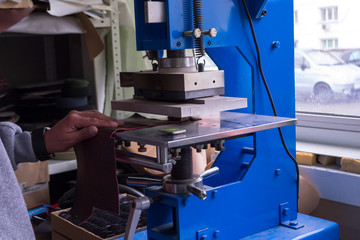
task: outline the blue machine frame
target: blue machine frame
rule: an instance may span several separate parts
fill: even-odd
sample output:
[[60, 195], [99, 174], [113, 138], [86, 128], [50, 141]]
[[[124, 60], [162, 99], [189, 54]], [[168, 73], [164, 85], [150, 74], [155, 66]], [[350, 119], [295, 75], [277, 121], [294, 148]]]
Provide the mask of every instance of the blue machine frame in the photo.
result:
[[[147, 213], [148, 230], [147, 235], [148, 239], [199, 239], [229, 239], [252, 238], [252, 233], [255, 239], [266, 239], [270, 236], [274, 239], [338, 239], [338, 226], [334, 223], [302, 215], [297, 213], [297, 198], [296, 167], [284, 150], [277, 129], [260, 132], [243, 138], [230, 140], [225, 143], [226, 151], [222, 152], [215, 163], [220, 169], [220, 174], [205, 181], [209, 198], [203, 201], [192, 195], [183, 196], [165, 193], [149, 189], [145, 194], [151, 197], [162, 196], [162, 201], [152, 205]], [[255, 114], [273, 115], [269, 99], [261, 79], [258, 69], [256, 52], [249, 25], [241, 0], [203, 0], [204, 29], [216, 28], [218, 35], [214, 38], [205, 35], [206, 52], [225, 74], [225, 96], [248, 98], [248, 108], [238, 111]], [[294, 74], [293, 0], [248, 0], [247, 2], [252, 16], [259, 44], [264, 70], [279, 116], [295, 118]], [[144, 20], [144, 0], [135, 0], [137, 49], [142, 50], [185, 49], [194, 48], [193, 37], [185, 37], [182, 33], [193, 29], [191, 0], [165, 0], [166, 12], [166, 23], [158, 23], [146, 24]], [[295, 126], [283, 128], [285, 141], [291, 153], [295, 156]], [[260, 17], [265, 7], [267, 11], [266, 16]], [[172, 228], [177, 229], [175, 236]]]

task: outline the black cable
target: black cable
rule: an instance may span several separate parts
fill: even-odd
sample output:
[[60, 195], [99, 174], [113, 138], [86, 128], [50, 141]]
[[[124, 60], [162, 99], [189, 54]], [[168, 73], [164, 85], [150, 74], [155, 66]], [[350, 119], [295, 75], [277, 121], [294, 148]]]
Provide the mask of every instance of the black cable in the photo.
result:
[[137, 190], [131, 187], [125, 185], [119, 184], [118, 183], [119, 192], [122, 193], [127, 193], [136, 197], [141, 197], [145, 196], [144, 194]]
[[[242, 0], [250, 26], [252, 34], [253, 39], [255, 46], [257, 54], [258, 65], [262, 80], [267, 92], [271, 105], [274, 115], [274, 116], [278, 116], [272, 96], [267, 82], [265, 76], [263, 72], [260, 55], [260, 52], [253, 24], [252, 19], [245, 0]], [[278, 130], [282, 144], [286, 152], [295, 164], [296, 170], [297, 180], [296, 178], [297, 186], [297, 196], [299, 199], [299, 169], [298, 164], [295, 158], [290, 152], [286, 144], [283, 136], [282, 131], [279, 127]]]

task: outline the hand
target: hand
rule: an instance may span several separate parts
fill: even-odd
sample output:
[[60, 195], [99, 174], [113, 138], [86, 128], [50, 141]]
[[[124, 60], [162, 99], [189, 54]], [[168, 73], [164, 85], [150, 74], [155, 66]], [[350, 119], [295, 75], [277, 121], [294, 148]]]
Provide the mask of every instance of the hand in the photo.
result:
[[72, 147], [76, 144], [82, 141], [95, 136], [98, 132], [98, 127], [116, 127], [123, 124], [115, 119], [106, 116], [99, 112], [95, 110], [91, 110], [89, 111], [84, 111], [80, 112], [76, 111], [71, 111], [66, 117], [61, 120], [48, 131], [45, 134], [44, 139], [47, 152], [51, 153], [56, 152], [66, 151]]

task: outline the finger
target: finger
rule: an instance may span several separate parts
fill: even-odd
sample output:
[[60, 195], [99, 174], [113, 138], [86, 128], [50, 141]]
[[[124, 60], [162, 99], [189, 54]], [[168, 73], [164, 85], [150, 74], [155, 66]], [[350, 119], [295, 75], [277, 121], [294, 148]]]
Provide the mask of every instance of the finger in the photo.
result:
[[86, 127], [81, 129], [78, 131], [71, 133], [70, 133], [72, 141], [72, 145], [74, 145], [80, 142], [95, 136], [98, 132], [98, 128], [94, 126], [89, 126], [91, 127]]
[[[74, 111], [73, 111], [71, 112], [70, 112], [66, 118], [67, 124], [68, 126], [72, 126], [76, 129], [72, 129], [74, 130], [85, 127], [93, 126], [104, 127], [117, 127], [119, 124], [117, 120], [108, 117], [104, 118], [105, 117], [98, 118], [99, 114], [103, 116], [105, 116], [99, 113], [95, 115], [94, 115], [89, 112], [80, 114], [82, 113]], [[96, 117], [91, 117], [94, 116]]]
[[108, 116], [105, 115], [101, 113], [96, 110], [89, 110], [91, 111], [86, 111], [78, 112], [79, 115], [84, 117], [88, 117], [97, 118], [104, 120], [117, 122], [117, 120]]
[[93, 126], [98, 127], [116, 127], [119, 125], [118, 122], [111, 121], [99, 119], [99, 118], [86, 117], [82, 117], [78, 119], [76, 120], [78, 121], [74, 122], [74, 125], [77, 129], [87, 127]]

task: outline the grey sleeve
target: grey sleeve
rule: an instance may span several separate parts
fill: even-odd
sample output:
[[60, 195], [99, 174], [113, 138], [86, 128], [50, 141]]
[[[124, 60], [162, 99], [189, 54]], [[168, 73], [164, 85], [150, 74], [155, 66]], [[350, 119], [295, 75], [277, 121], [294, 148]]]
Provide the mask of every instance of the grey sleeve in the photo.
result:
[[36, 162], [37, 160], [33, 148], [32, 149], [31, 134], [28, 132], [23, 132], [19, 126], [10, 122], [0, 122], [0, 138], [5, 148], [11, 162], [13, 169], [16, 170], [19, 164], [23, 162]]

